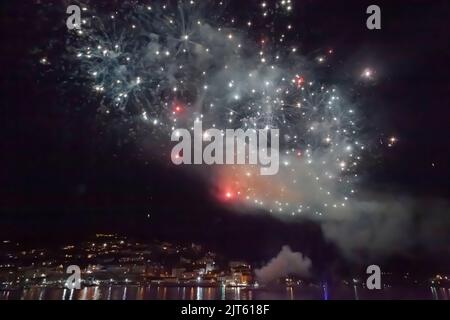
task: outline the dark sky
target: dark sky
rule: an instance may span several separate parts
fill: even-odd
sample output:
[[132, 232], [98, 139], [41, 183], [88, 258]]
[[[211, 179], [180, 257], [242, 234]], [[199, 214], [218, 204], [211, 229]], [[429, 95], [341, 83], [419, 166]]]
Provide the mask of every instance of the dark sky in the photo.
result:
[[[230, 212], [210, 197], [206, 185], [200, 180], [181, 170], [142, 157], [133, 144], [123, 140], [119, 132], [108, 131], [97, 122], [96, 109], [83, 107], [85, 91], [81, 88], [60, 86], [65, 76], [52, 73], [43, 78], [36, 54], [51, 37], [54, 53], [64, 49], [64, 15], [46, 14], [46, 7], [36, 1], [23, 0], [2, 4], [1, 15], [1, 107], [0, 235], [20, 238], [34, 242], [77, 238], [98, 230], [115, 231], [139, 237], [201, 241], [229, 254], [257, 259], [274, 256], [285, 243], [309, 255], [331, 261], [337, 250], [323, 239], [319, 227], [311, 223], [287, 223], [276, 220], [265, 214], [240, 215]], [[388, 152], [383, 152], [369, 163], [365, 180], [372, 188], [399, 190], [414, 197], [449, 197], [450, 129], [450, 48], [450, 6], [448, 0], [412, 1], [305, 1], [296, 1], [295, 22], [302, 50], [312, 56], [319, 50], [332, 47], [335, 52], [331, 66], [323, 73], [332, 82], [349, 83], [368, 64], [377, 70], [377, 81], [372, 85], [354, 83], [352, 93], [362, 106], [374, 133], [379, 136], [393, 134], [399, 138], [398, 146]], [[382, 30], [370, 31], [365, 28], [365, 8], [370, 4], [378, 4], [382, 10]], [[244, 1], [230, 2], [237, 15], [251, 9], [251, 4]], [[70, 91], [70, 96], [61, 92], [66, 90]]]

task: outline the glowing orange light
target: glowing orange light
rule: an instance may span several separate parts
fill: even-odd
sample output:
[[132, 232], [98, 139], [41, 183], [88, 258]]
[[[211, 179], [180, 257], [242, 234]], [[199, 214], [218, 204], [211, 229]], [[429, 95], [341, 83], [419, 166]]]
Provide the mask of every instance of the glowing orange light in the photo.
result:
[[184, 103], [179, 101], [180, 100], [176, 99], [172, 102], [172, 110], [174, 114], [177, 113], [182, 113], [184, 111], [184, 107], [185, 107]]
[[305, 80], [303, 76], [296, 76], [296, 79], [295, 80], [298, 87], [300, 87], [304, 84]]

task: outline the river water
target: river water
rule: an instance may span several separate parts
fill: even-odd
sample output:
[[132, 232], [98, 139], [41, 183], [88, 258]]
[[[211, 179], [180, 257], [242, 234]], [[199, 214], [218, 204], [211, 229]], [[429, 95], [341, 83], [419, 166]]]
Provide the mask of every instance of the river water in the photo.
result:
[[87, 287], [79, 290], [71, 290], [60, 288], [33, 287], [24, 289], [0, 291], [0, 300], [306, 300], [320, 300], [345, 299], [349, 300], [368, 299], [415, 299], [450, 300], [450, 289], [446, 288], [425, 287], [413, 288], [391, 288], [379, 290], [369, 290], [358, 287], [349, 286], [332, 289], [317, 286], [305, 287], [288, 287], [265, 289], [267, 288], [252, 289], [233, 287], [178, 287], [118, 285], [108, 286]]

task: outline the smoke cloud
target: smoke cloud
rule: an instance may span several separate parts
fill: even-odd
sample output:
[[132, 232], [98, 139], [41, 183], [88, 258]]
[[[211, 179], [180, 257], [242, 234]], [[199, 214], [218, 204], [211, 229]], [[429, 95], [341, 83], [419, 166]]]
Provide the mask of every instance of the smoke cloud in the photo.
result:
[[[243, 189], [251, 189], [255, 198], [265, 200], [260, 202], [246, 202], [250, 208], [263, 208], [270, 212], [272, 216], [285, 221], [313, 221], [320, 225], [325, 238], [337, 246], [345, 257], [352, 260], [385, 258], [398, 254], [407, 254], [411, 250], [422, 250], [429, 253], [440, 249], [450, 241], [450, 228], [449, 201], [437, 198], [413, 197], [398, 190], [386, 190], [372, 191], [368, 184], [360, 184], [357, 192], [346, 199], [342, 197], [341, 186], [332, 179], [321, 179], [320, 185], [315, 178], [321, 175], [322, 166], [310, 165], [302, 161], [283, 156], [280, 161], [288, 160], [291, 164], [287, 167], [282, 165], [278, 174], [269, 178], [252, 174], [250, 178], [245, 175], [252, 170], [246, 167], [236, 168], [220, 167], [218, 182], [227, 185], [232, 185], [232, 179], [238, 179]], [[323, 157], [319, 157], [315, 162], [330, 161]], [[246, 211], [241, 206], [235, 210]]]
[[269, 283], [279, 278], [292, 274], [302, 276], [309, 276], [312, 263], [310, 259], [299, 252], [293, 252], [289, 246], [283, 246], [281, 250], [277, 256], [271, 260], [268, 264], [261, 268], [256, 270], [255, 271], [256, 276], [259, 281], [263, 283]]
[[445, 214], [450, 206], [448, 202], [441, 200], [420, 200], [407, 197], [397, 197], [377, 195], [372, 195], [370, 200], [352, 202], [352, 206], [338, 215], [324, 219], [320, 223], [325, 236], [339, 246], [344, 254], [350, 258], [361, 258], [360, 254], [364, 253], [365, 257], [374, 257], [387, 256], [407, 251], [412, 248], [419, 248], [429, 251], [439, 249], [441, 245], [449, 241], [450, 216]]

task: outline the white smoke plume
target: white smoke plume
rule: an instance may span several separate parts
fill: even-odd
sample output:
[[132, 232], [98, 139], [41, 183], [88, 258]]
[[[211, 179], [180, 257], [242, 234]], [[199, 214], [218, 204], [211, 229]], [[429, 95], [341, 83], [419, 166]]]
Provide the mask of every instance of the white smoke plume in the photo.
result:
[[301, 253], [299, 252], [293, 252], [289, 246], [283, 246], [281, 250], [278, 255], [274, 258], [266, 265], [259, 269], [255, 270], [255, 273], [258, 280], [263, 283], [269, 283], [277, 279], [291, 274], [295, 275], [304, 276], [310, 276], [310, 269], [312, 265], [312, 261]]
[[373, 257], [387, 256], [398, 253], [404, 252], [412, 248], [421, 248], [428, 251], [433, 250], [448, 242], [448, 229], [450, 225], [450, 216], [444, 213], [448, 212], [449, 204], [446, 200], [433, 199], [431, 200], [415, 199], [405, 196], [394, 196], [371, 195], [371, 200], [352, 201], [352, 206], [336, 215], [320, 221], [324, 235], [338, 245], [344, 254], [349, 258], [357, 258], [362, 251]]

